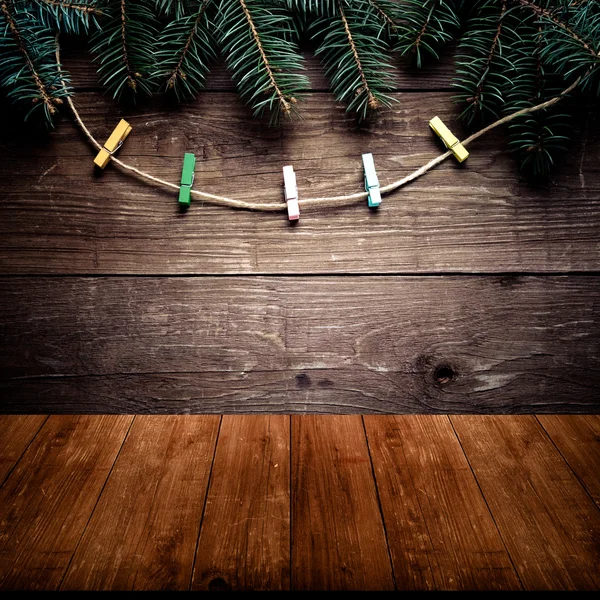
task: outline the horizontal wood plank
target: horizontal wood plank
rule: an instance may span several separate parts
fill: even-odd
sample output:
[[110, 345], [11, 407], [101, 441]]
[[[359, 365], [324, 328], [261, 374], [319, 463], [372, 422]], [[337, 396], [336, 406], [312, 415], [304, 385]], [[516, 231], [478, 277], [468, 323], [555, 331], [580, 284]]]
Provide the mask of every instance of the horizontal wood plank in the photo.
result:
[[189, 589], [208, 479], [213, 457], [220, 418], [216, 416], [194, 416], [183, 419], [171, 416], [148, 417], [135, 420], [105, 488], [61, 585], [61, 590], [144, 590], [183, 591]]
[[51, 415], [0, 489], [0, 590], [30, 590], [53, 591], [58, 589], [105, 484], [133, 417], [118, 415], [89, 416]]
[[447, 416], [435, 415], [392, 415], [388, 417], [365, 415], [364, 419], [397, 586], [400, 590], [461, 590], [466, 591], [521, 590], [521, 585], [499, 533]]
[[290, 590], [290, 416], [241, 415], [226, 416], [222, 420], [196, 557], [192, 587], [196, 591], [273, 591]]
[[3, 413], [111, 412], [139, 413], [235, 412], [495, 413], [502, 412], [550, 412], [600, 413], [600, 369], [598, 315], [600, 290], [598, 277], [455, 277], [125, 278], [5, 278], [0, 293], [0, 315], [5, 343], [0, 348], [0, 387]]
[[450, 417], [459, 438], [523, 585], [526, 590], [600, 590], [600, 574], [598, 570], [598, 554], [600, 535], [600, 511], [534, 417], [524, 415], [493, 419], [471, 415], [455, 415]]
[[[92, 160], [96, 152], [66, 115], [55, 132], [42, 139], [38, 134], [4, 134], [1, 139], [0, 186], [5, 191], [0, 208], [0, 274], [72, 273], [85, 274], [394, 273], [543, 271], [599, 270], [600, 222], [598, 207], [600, 150], [594, 118], [548, 190], [522, 182], [501, 131], [473, 142], [469, 159], [462, 166], [450, 159], [411, 184], [387, 196], [378, 211], [368, 210], [365, 201], [338, 208], [302, 208], [302, 198], [356, 193], [364, 190], [361, 153], [372, 152], [382, 186], [402, 178], [444, 150], [427, 123], [437, 114], [461, 137], [465, 135], [450, 93], [394, 94], [398, 102], [374, 124], [357, 127], [328, 93], [313, 93], [304, 104], [304, 118], [271, 129], [251, 118], [250, 111], [234, 93], [218, 93], [175, 107], [159, 99], [146, 106], [120, 110], [99, 92], [79, 93], [74, 99], [89, 130], [102, 142], [122, 115], [134, 126], [118, 156], [129, 164], [178, 185], [184, 151], [198, 155], [195, 188], [240, 200], [280, 203], [283, 209], [282, 166], [292, 164], [297, 174], [302, 216], [296, 227], [291, 227], [284, 213], [262, 213], [211, 205], [194, 199], [187, 213], [179, 213], [176, 194], [109, 165], [101, 174], [94, 171]], [[586, 110], [582, 110], [582, 127], [586, 127]]]

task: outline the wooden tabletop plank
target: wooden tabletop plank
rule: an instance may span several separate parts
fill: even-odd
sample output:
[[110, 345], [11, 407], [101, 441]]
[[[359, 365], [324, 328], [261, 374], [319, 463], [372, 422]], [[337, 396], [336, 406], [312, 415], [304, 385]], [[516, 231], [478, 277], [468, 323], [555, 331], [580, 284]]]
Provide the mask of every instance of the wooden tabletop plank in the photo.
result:
[[0, 486], [17, 463], [44, 423], [47, 419], [47, 415], [27, 415], [0, 415], [0, 446], [2, 450], [0, 454]]
[[599, 507], [600, 507], [600, 415], [539, 415], [538, 419], [552, 440], [575, 474]]
[[224, 416], [220, 430], [195, 563], [192, 589], [196, 591], [209, 590], [270, 591], [290, 589], [290, 416], [239, 415], [234, 417]]
[[57, 278], [4, 278], [0, 290], [0, 320], [3, 324], [4, 345], [0, 346], [0, 385], [5, 413], [109, 412], [140, 413], [340, 412], [351, 413], [599, 413], [600, 367], [598, 317], [600, 288], [598, 277], [376, 277], [345, 277]]
[[597, 568], [600, 563], [600, 510], [579, 482], [553, 443], [533, 416], [506, 416], [498, 420], [472, 415], [459, 415], [450, 417], [462, 445], [522, 582], [525, 590], [596, 590], [600, 588], [600, 575]]
[[297, 590], [391, 590], [394, 586], [393, 576], [362, 419], [357, 415], [312, 415], [292, 418], [292, 589]]
[[61, 586], [61, 590], [189, 590], [194, 556], [220, 418], [216, 416], [189, 416], [183, 419], [172, 416], [147, 416], [135, 420], [101, 497], [82, 538]]
[[131, 416], [65, 416], [51, 415], [44, 424], [0, 490], [0, 590], [56, 590], [59, 586], [103, 488], [132, 420]]
[[598, 128], [583, 106], [580, 126], [588, 131], [558, 171], [550, 188], [534, 187], [521, 180], [503, 134], [496, 131], [472, 143], [470, 158], [460, 166], [451, 158], [406, 187], [385, 197], [378, 211], [369, 210], [365, 201], [338, 208], [302, 208], [302, 199], [363, 192], [362, 152], [373, 152], [381, 186], [400, 179], [442, 152], [442, 144], [427, 124], [437, 114], [462, 138], [464, 134], [451, 93], [394, 94], [398, 102], [374, 124], [357, 127], [330, 95], [316, 92], [303, 104], [303, 118], [272, 129], [254, 119], [235, 93], [214, 93], [176, 108], [159, 99], [132, 109], [118, 110], [110, 100], [98, 92], [78, 93], [75, 99], [86, 125], [102, 143], [123, 115], [134, 126], [118, 157], [144, 171], [179, 185], [183, 152], [195, 152], [198, 158], [194, 188], [236, 199], [283, 205], [282, 166], [292, 164], [297, 175], [302, 215], [296, 226], [291, 226], [284, 212], [264, 213], [211, 205], [195, 200], [184, 215], [178, 209], [177, 194], [110, 165], [100, 174], [93, 170], [94, 151], [67, 115], [47, 138], [16, 131], [1, 134], [0, 187], [5, 191], [0, 208], [0, 273], [143, 274], [335, 273], [528, 272], [597, 271], [600, 224], [598, 201], [600, 193]]
[[366, 415], [364, 419], [394, 570], [397, 588], [401, 590], [521, 590], [521, 585], [484, 499], [447, 416], [419, 415], [372, 416]]

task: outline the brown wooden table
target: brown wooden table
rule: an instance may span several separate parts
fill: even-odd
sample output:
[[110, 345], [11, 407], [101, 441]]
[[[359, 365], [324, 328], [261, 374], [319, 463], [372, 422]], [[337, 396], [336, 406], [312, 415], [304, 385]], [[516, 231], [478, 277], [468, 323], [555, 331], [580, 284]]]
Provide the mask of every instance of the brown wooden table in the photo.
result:
[[[23, 128], [3, 110], [0, 144], [0, 397], [0, 589], [597, 589], [600, 552], [600, 345], [599, 311], [600, 189], [597, 115], [582, 105], [576, 144], [548, 187], [533, 187], [520, 178], [501, 131], [474, 142], [464, 166], [449, 160], [405, 188], [385, 197], [378, 212], [361, 203], [341, 208], [303, 210], [298, 224], [291, 227], [283, 214], [234, 210], [194, 201], [186, 214], [179, 213], [176, 196], [109, 165], [102, 174], [93, 172], [94, 151], [65, 112], [56, 130], [45, 137]], [[453, 99], [451, 59], [417, 73], [399, 68], [395, 105], [374, 124], [358, 126], [330, 94], [317, 61], [307, 58], [312, 90], [301, 106], [302, 119], [270, 129], [252, 118], [219, 65], [198, 100], [176, 106], [161, 97], [124, 109], [102, 94], [89, 58], [76, 46], [65, 49], [65, 65], [72, 71], [78, 110], [97, 139], [105, 140], [121, 116], [134, 126], [118, 157], [140, 169], [178, 183], [184, 151], [197, 153], [196, 188], [228, 196], [268, 202], [282, 200], [282, 166], [293, 163], [301, 197], [351, 193], [363, 189], [361, 153], [373, 152], [382, 185], [410, 172], [442, 151], [427, 122], [436, 114], [463, 136]]]

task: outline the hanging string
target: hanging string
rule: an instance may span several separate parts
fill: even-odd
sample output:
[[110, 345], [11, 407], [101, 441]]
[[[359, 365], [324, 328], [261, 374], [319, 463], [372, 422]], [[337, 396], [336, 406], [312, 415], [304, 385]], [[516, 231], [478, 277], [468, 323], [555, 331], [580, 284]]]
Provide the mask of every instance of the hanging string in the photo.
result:
[[[507, 123], [521, 116], [545, 109], [557, 103], [574, 90], [581, 80], [580, 76], [568, 87], [556, 96], [542, 103], [516, 111], [494, 122], [471, 135], [461, 142], [465, 147], [473, 141], [497, 127]], [[287, 206], [285, 202], [269, 203], [261, 203], [235, 199], [208, 193], [197, 189], [191, 189], [191, 195], [217, 205], [256, 211], [270, 212], [287, 211]], [[347, 205], [366, 199], [369, 194], [365, 191], [356, 193], [337, 196], [299, 199], [299, 205], [303, 208], [316, 206], [323, 207], [331, 207]], [[405, 185], [421, 176], [451, 156], [453, 152], [449, 150], [433, 159], [403, 178], [381, 187], [380, 191], [382, 195], [387, 194]], [[180, 186], [151, 175], [118, 159], [114, 155], [110, 155], [110, 160], [124, 170], [134, 173], [140, 177], [164, 187], [179, 191]], [[81, 118], [70, 94], [66, 98], [77, 123], [83, 133], [98, 151], [104, 147], [95, 139]], [[59, 37], [57, 33], [56, 40], [56, 57], [59, 73], [61, 72]], [[65, 81], [61, 79], [63, 85], [66, 89]]]

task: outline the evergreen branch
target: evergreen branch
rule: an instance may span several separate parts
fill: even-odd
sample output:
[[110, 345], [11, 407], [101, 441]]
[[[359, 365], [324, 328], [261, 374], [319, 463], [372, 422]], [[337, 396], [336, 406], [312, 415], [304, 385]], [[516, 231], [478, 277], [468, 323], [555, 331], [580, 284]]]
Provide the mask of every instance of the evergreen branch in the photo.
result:
[[445, 44], [451, 41], [459, 26], [459, 19], [451, 4], [443, 0], [405, 0], [401, 6], [399, 36], [396, 49], [403, 56], [408, 56], [419, 69], [422, 65], [422, 54], [425, 53], [439, 60], [438, 50]]
[[503, 18], [507, 10], [507, 5], [506, 0], [502, 0], [501, 7], [501, 12], [499, 17], [496, 31], [492, 40], [490, 50], [483, 66], [484, 70], [484, 74], [477, 86], [475, 93], [472, 98], [468, 99], [475, 108], [480, 104], [485, 82], [485, 74], [490, 71], [490, 66], [496, 54], [501, 33], [502, 34]]
[[456, 58], [457, 67], [454, 85], [460, 92], [454, 99], [466, 105], [461, 115], [469, 125], [477, 119], [498, 118], [504, 104], [506, 91], [511, 89], [512, 81], [518, 72], [514, 66], [520, 57], [521, 33], [524, 23], [513, 10], [507, 7], [507, 0], [482, 0], [475, 6], [475, 15], [467, 23], [467, 29], [460, 42]]
[[387, 2], [384, 0], [367, 0], [381, 21], [387, 28], [390, 34], [396, 36], [398, 31], [397, 18], [398, 20], [398, 6], [391, 2]]
[[92, 38], [92, 50], [100, 64], [99, 73], [103, 83], [117, 100], [127, 91], [134, 94], [141, 90], [148, 94], [152, 94], [152, 84], [149, 77], [153, 70], [154, 59], [153, 49], [157, 33], [155, 16], [151, 11], [147, 0], [111, 0], [108, 9], [109, 19]]
[[365, 75], [361, 61], [357, 51], [355, 42], [347, 20], [343, 9], [341, 1], [338, 0], [338, 9], [344, 28], [347, 39], [356, 67], [360, 80], [362, 83], [362, 90], [366, 95], [368, 108], [372, 110], [377, 110], [380, 106], [377, 99], [371, 90], [369, 83]]
[[64, 0], [38, 0], [25, 2], [31, 10], [35, 10], [40, 23], [50, 28], [68, 33], [79, 34], [82, 30], [87, 32], [91, 26], [98, 28], [98, 19], [104, 15], [102, 8], [102, 0], [80, 0], [76, 1]]
[[332, 16], [336, 10], [336, 0], [286, 0], [288, 10], [294, 11], [305, 15], [309, 15], [316, 17]]
[[549, 20], [555, 25], [565, 31], [571, 38], [577, 42], [596, 59], [600, 59], [600, 55], [591, 45], [591, 43], [587, 42], [562, 20], [555, 15], [551, 10], [543, 8], [539, 6], [530, 0], [518, 0], [521, 5], [528, 8], [534, 12], [538, 17], [542, 17]]
[[7, 0], [0, 3], [0, 86], [8, 90], [7, 95], [15, 102], [24, 104], [30, 107], [25, 116], [26, 121], [34, 112], [42, 110], [46, 126], [53, 127], [53, 121], [63, 100], [71, 91], [65, 86], [59, 84], [61, 80], [54, 54], [54, 40], [49, 29], [40, 25], [25, 7], [17, 8], [11, 1]]
[[[560, 155], [564, 154], [571, 129], [571, 115], [550, 106], [545, 110], [515, 118], [508, 128], [509, 147], [515, 154], [519, 162], [520, 169], [526, 174], [535, 178], [543, 178], [548, 176]], [[537, 105], [546, 100], [557, 96], [561, 92], [560, 78], [547, 70], [542, 61], [542, 53], [544, 42], [540, 24], [537, 28], [533, 25], [521, 35], [522, 43], [520, 49], [523, 56], [517, 61], [516, 69], [519, 74], [514, 78], [512, 88], [507, 92], [504, 113], [509, 114]]]
[[560, 6], [551, 9], [543, 7], [529, 0], [525, 1], [519, 0], [519, 5], [536, 16], [542, 28], [545, 43], [542, 59], [568, 80], [582, 76], [581, 88], [586, 89], [597, 83], [596, 93], [600, 96], [600, 79], [599, 75], [600, 57], [600, 10], [597, 2], [582, 3], [565, 0]]
[[178, 19], [194, 11], [189, 0], [155, 0], [157, 10], [164, 15], [173, 15]]
[[241, 6], [245, 17], [253, 37], [256, 48], [259, 53], [266, 72], [272, 88], [277, 96], [280, 108], [284, 114], [289, 114], [291, 109], [290, 102], [292, 99], [288, 99], [281, 89], [274, 75], [273, 69], [270, 63], [264, 48], [258, 31], [251, 14], [246, 4], [245, 0], [238, 0]]
[[226, 62], [233, 75], [240, 93], [252, 107], [255, 115], [260, 115], [268, 109], [274, 121], [281, 115], [289, 116], [295, 109], [298, 94], [308, 88], [308, 79], [298, 72], [303, 68], [303, 62], [294, 41], [295, 29], [291, 16], [284, 10], [284, 6], [278, 2], [263, 0], [256, 0], [251, 4], [245, 0], [221, 0], [217, 25], [220, 33], [220, 42], [226, 58]]
[[174, 91], [178, 99], [195, 96], [202, 87], [209, 69], [208, 62], [217, 59], [210, 31], [210, 23], [207, 17], [207, 9], [213, 0], [202, 0], [197, 13], [188, 16], [184, 16], [169, 23], [159, 36], [156, 53], [157, 61], [156, 71], [153, 77], [159, 80], [165, 80], [164, 89]]
[[383, 106], [390, 106], [393, 99], [385, 93], [393, 89], [393, 79], [390, 73], [391, 67], [388, 62], [390, 48], [384, 38], [386, 28], [374, 7], [367, 2], [362, 3], [337, 0], [337, 10], [334, 16], [318, 19], [311, 24], [313, 31], [313, 38], [321, 38], [316, 54], [322, 58], [332, 89], [338, 100], [347, 104], [347, 111], [354, 112], [359, 119], [364, 119]]

